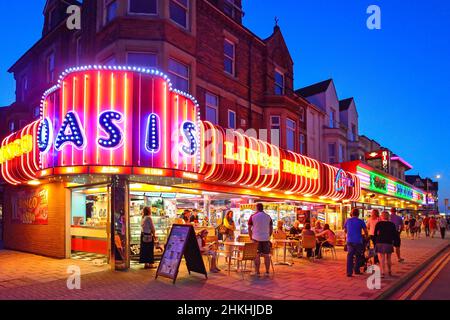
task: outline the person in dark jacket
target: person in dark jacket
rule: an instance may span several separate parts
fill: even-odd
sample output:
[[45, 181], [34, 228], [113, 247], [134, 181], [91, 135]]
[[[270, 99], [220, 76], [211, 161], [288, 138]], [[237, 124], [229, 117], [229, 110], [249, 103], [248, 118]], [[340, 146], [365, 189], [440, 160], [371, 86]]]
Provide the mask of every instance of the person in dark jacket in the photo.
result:
[[381, 277], [383, 278], [385, 277], [386, 263], [389, 276], [392, 276], [392, 262], [391, 257], [394, 250], [394, 245], [398, 236], [398, 233], [395, 224], [389, 220], [389, 213], [385, 210], [381, 215], [381, 220], [376, 224], [374, 233], [375, 239], [375, 251], [378, 255], [379, 261], [380, 261]]

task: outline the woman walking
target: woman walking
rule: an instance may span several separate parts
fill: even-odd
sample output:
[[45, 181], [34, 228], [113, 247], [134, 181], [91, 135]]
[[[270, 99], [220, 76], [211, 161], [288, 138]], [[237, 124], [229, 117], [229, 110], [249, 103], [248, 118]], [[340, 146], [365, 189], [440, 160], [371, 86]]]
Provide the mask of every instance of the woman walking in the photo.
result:
[[434, 238], [435, 235], [437, 230], [437, 222], [434, 216], [432, 216], [429, 221], [429, 227], [431, 238]]
[[151, 216], [151, 209], [148, 207], [144, 207], [141, 225], [141, 230], [140, 253], [140, 263], [144, 263], [144, 269], [151, 269], [155, 268], [154, 263], [154, 244], [155, 228]]
[[392, 276], [392, 269], [391, 271], [392, 263], [391, 256], [394, 251], [394, 244], [398, 234], [396, 229], [395, 224], [389, 221], [389, 213], [385, 211], [381, 213], [381, 220], [377, 224], [374, 231], [376, 245], [375, 247], [375, 251], [378, 255], [379, 261], [380, 261], [381, 277], [385, 278], [386, 264], [389, 276]]

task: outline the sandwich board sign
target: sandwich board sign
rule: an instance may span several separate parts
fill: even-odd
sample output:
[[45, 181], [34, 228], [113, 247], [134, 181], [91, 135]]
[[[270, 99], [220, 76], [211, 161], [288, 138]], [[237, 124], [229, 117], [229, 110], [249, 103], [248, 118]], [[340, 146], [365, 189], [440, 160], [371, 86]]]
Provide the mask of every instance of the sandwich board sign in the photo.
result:
[[171, 279], [175, 282], [177, 278], [181, 261], [184, 256], [189, 274], [193, 272], [204, 274], [207, 279], [207, 273], [196, 237], [194, 227], [191, 225], [174, 224], [169, 235], [162, 258], [157, 270], [155, 280], [159, 276]]

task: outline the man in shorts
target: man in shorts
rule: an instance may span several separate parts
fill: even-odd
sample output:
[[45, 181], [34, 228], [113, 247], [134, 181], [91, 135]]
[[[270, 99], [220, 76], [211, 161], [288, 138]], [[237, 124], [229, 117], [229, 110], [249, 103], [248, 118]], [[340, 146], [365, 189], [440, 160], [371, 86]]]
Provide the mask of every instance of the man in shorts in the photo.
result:
[[396, 227], [397, 233], [398, 233], [396, 238], [394, 242], [395, 251], [398, 259], [398, 262], [403, 262], [404, 260], [401, 256], [400, 248], [401, 244], [401, 233], [404, 229], [404, 225], [403, 220], [398, 214], [397, 216], [397, 211], [395, 208], [391, 208], [391, 211], [390, 220]]
[[248, 223], [248, 227], [250, 239], [258, 243], [258, 254], [255, 260], [255, 265], [256, 275], [259, 276], [260, 274], [260, 259], [262, 255], [264, 259], [267, 277], [269, 275], [270, 265], [270, 256], [271, 246], [270, 239], [272, 235], [273, 231], [273, 222], [271, 218], [268, 214], [264, 212], [262, 203], [258, 203], [256, 212], [250, 217]]

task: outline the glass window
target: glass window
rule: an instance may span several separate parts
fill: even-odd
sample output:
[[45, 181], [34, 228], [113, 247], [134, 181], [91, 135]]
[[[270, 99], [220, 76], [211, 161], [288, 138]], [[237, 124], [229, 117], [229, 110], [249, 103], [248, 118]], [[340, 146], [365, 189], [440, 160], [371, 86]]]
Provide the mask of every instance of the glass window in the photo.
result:
[[329, 163], [332, 164], [336, 163], [336, 147], [334, 143], [330, 143], [329, 145], [328, 143], [328, 155]]
[[173, 59], [169, 59], [169, 72], [171, 75], [171, 80], [175, 88], [185, 92], [189, 92], [189, 68], [188, 66]]
[[206, 110], [206, 115], [205, 120], [210, 122], [216, 125], [218, 124], [218, 96], [215, 95], [208, 92], [205, 94], [205, 98], [206, 104], [205, 102]]
[[283, 95], [284, 93], [284, 74], [277, 70], [275, 72], [275, 95]]
[[356, 141], [357, 139], [357, 134], [356, 125], [352, 124], [351, 129], [351, 141]]
[[14, 121], [10, 121], [9, 125], [9, 129], [11, 133], [12, 132], [14, 131], [16, 127], [15, 128], [15, 123]]
[[170, 19], [180, 25], [187, 29], [188, 25], [188, 0], [170, 0], [169, 10], [170, 12]]
[[286, 146], [288, 150], [295, 151], [295, 138], [296, 125], [295, 121], [291, 120], [292, 119], [287, 119], [286, 122]]
[[129, 13], [146, 14], [156, 14], [157, 12], [157, 0], [129, 0]]
[[339, 163], [345, 162], [344, 161], [345, 153], [344, 146], [341, 144], [339, 144]]
[[232, 75], [236, 74], [235, 73], [235, 44], [229, 40], [225, 39], [224, 44], [224, 70], [228, 73]]
[[118, 4], [117, 0], [105, 0], [105, 23], [108, 23], [115, 19], [117, 16], [117, 12]]
[[128, 52], [127, 55], [127, 63], [129, 66], [144, 67], [157, 67], [157, 55], [153, 53], [135, 52]]
[[299, 144], [300, 154], [305, 154], [306, 152], [306, 141], [305, 136], [304, 134], [300, 134]]
[[270, 127], [271, 143], [276, 145], [277, 146], [281, 145], [280, 144], [280, 125], [281, 123], [280, 116], [271, 116], [270, 119]]
[[55, 55], [53, 52], [47, 56], [46, 66], [47, 70], [47, 82], [49, 83], [54, 81], [55, 74]]
[[236, 113], [233, 111], [232, 110], [228, 110], [228, 127], [232, 129], [236, 129]]
[[21, 82], [21, 101], [25, 101], [28, 89], [28, 80], [27, 76], [23, 76]]
[[329, 115], [329, 126], [330, 128], [334, 128], [335, 126], [334, 127], [335, 115], [335, 111], [332, 109], [331, 108]]

